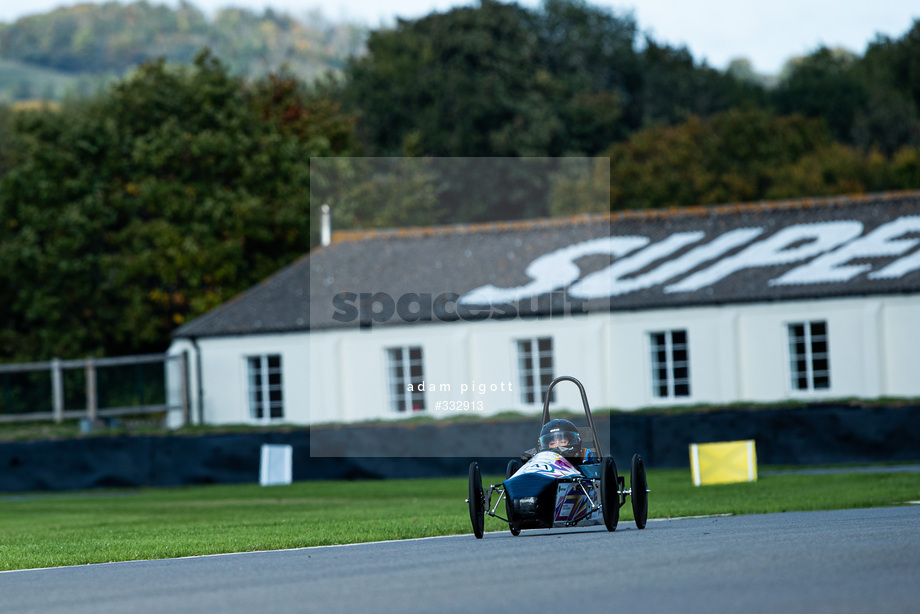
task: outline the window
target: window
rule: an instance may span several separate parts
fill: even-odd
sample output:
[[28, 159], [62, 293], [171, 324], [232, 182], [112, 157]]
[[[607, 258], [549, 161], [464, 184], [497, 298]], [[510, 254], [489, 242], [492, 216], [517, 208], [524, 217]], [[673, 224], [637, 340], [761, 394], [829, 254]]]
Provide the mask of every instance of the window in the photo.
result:
[[689, 351], [687, 334], [686, 330], [673, 330], [649, 333], [651, 353], [652, 387], [653, 397], [664, 398], [690, 397], [689, 360]]
[[282, 384], [281, 355], [265, 355], [263, 356], [251, 356], [247, 358], [248, 370], [248, 382], [250, 415], [253, 420], [259, 421], [278, 420], [284, 418]]
[[[545, 392], [553, 379], [553, 347], [552, 338], [548, 337], [541, 338], [517, 340], [519, 381], [519, 386], [521, 402], [525, 404], [543, 403]], [[555, 391], [554, 389], [550, 402], [555, 402]]]
[[804, 391], [813, 390], [825, 390], [829, 388], [830, 381], [827, 325], [826, 321], [814, 321], [810, 322], [788, 324], [788, 338], [790, 373], [792, 389]]
[[[422, 347], [399, 347], [387, 349], [388, 363], [388, 377], [390, 392], [390, 401], [392, 410], [397, 412], [420, 411], [425, 410], [425, 401], [424, 392], [418, 389], [424, 380]], [[408, 389], [411, 384], [412, 392]]]

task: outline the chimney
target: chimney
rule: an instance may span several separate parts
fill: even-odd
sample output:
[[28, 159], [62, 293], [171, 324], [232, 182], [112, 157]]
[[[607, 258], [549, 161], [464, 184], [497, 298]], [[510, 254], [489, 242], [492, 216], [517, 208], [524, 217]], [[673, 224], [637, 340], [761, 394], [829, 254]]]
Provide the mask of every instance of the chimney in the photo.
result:
[[331, 214], [329, 204], [323, 204], [321, 207], [321, 246], [327, 246], [331, 244], [331, 235], [332, 231], [331, 226]]

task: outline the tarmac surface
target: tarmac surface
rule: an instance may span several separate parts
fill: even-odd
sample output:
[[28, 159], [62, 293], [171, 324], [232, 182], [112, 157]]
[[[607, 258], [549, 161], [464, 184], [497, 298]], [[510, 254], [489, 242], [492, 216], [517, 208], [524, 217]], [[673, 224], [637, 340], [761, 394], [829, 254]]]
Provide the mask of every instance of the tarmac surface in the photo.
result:
[[920, 595], [920, 505], [885, 508], [662, 520], [653, 520], [641, 531], [624, 521], [613, 534], [600, 527], [566, 530], [487, 533], [481, 541], [471, 535], [353, 545], [20, 571], [0, 573], [0, 611], [7, 613], [79, 614], [219, 612], [223, 614], [293, 612], [582, 612], [779, 613], [917, 613]]

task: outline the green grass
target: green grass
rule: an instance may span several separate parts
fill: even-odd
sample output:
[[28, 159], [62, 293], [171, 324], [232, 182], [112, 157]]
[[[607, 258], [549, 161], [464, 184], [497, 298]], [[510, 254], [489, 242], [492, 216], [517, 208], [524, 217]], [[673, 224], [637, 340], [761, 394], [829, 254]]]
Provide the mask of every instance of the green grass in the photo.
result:
[[[0, 496], [0, 570], [17, 569], [287, 548], [470, 533], [466, 479], [345, 482], [301, 482], [288, 486], [263, 488], [257, 485], [218, 486]], [[649, 516], [659, 518], [715, 514], [736, 514], [887, 506], [920, 499], [920, 473], [901, 473], [762, 476], [756, 483], [693, 487], [688, 470], [649, 470]], [[506, 530], [504, 523], [487, 517], [486, 530]], [[621, 523], [632, 522], [629, 500], [621, 510]], [[501, 481], [500, 477], [488, 476], [485, 483]]]

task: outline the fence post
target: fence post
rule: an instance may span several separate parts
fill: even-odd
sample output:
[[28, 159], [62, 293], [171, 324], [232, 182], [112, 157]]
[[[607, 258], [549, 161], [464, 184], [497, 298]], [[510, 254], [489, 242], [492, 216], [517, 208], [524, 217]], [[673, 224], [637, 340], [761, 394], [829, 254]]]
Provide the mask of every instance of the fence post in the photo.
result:
[[180, 374], [182, 413], [183, 426], [188, 426], [190, 422], [189, 386], [188, 361], [188, 351], [186, 350], [180, 354]]
[[97, 418], [98, 409], [95, 359], [90, 357], [86, 359], [85, 367], [86, 379], [86, 384], [87, 416], [91, 423], [94, 424]]
[[52, 391], [53, 397], [53, 418], [55, 423], [61, 423], [63, 420], [64, 406], [64, 396], [62, 372], [61, 360], [58, 358], [53, 358], [51, 362]]

